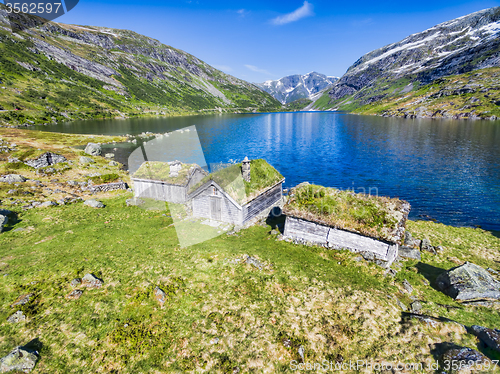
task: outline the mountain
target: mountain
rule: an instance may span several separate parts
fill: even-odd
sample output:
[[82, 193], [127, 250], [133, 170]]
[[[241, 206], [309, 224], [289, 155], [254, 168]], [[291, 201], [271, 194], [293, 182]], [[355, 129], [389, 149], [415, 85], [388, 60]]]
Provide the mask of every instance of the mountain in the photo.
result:
[[89, 26], [66, 25], [54, 22], [46, 22], [39, 17], [20, 14], [14, 19], [25, 31], [13, 33], [3, 3], [0, 7], [0, 102], [0, 121], [9, 124], [39, 123], [104, 116], [113, 117], [128, 117], [147, 113], [170, 114], [205, 111], [225, 111], [274, 110], [281, 108], [281, 104], [271, 96], [254, 85], [219, 71], [192, 55], [131, 31]]
[[287, 104], [299, 99], [308, 99], [312, 100], [314, 95], [327, 88], [337, 81], [337, 77], [328, 76], [315, 72], [311, 72], [304, 75], [292, 75], [284, 77], [278, 80], [270, 80], [256, 85], [265, 91], [269, 93], [283, 104]]
[[[316, 102], [316, 107], [322, 109], [330, 108], [334, 109], [353, 110], [379, 104], [384, 100], [398, 100], [404, 95], [431, 84], [442, 77], [465, 74], [474, 71], [500, 66], [500, 6], [481, 11], [440, 24], [422, 32], [411, 35], [401, 41], [370, 52], [356, 61], [334, 85], [331, 90]], [[470, 94], [476, 92], [478, 87], [464, 88]]]

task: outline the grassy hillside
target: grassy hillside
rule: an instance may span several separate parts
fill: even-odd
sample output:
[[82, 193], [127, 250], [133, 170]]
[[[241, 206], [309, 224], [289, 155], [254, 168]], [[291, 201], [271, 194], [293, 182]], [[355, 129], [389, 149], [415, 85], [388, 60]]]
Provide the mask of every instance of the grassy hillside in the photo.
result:
[[[275, 110], [282, 105], [269, 95], [253, 85], [228, 75], [210, 66], [192, 55], [162, 44], [158, 41], [130, 31], [96, 27], [69, 25], [49, 22], [26, 31], [12, 34], [2, 3], [0, 7], [0, 51], [0, 124], [25, 124], [107, 117], [126, 117], [151, 114], [173, 115], [207, 111], [231, 111]], [[39, 22], [38, 17], [19, 15], [18, 23]]]
[[376, 100], [367, 105], [362, 105], [355, 94], [345, 98], [330, 103], [327, 93], [315, 103], [319, 109], [327, 109], [332, 108], [364, 114], [373, 114], [411, 118], [468, 118], [489, 119], [493, 116], [500, 118], [500, 87], [498, 83], [500, 78], [500, 68], [488, 68], [464, 74], [448, 76], [436, 80], [430, 84], [418, 87], [410, 84], [407, 78], [391, 82], [382, 82], [379, 86], [370, 88], [373, 96], [387, 96], [387, 98]]
[[[66, 180], [87, 181], [90, 173], [123, 173], [117, 168], [111, 170], [105, 158], [94, 156], [94, 166], [69, 164], [49, 176], [19, 167], [15, 172], [40, 181], [54, 191], [30, 189], [37, 184], [31, 180], [15, 186], [3, 183], [0, 192], [0, 208], [14, 211], [5, 230], [0, 236], [0, 358], [14, 347], [30, 343], [39, 350], [41, 359], [32, 373], [150, 373], [154, 372], [259, 373], [292, 373], [291, 360], [299, 362], [302, 345], [305, 362], [331, 361], [333, 365], [351, 360], [433, 363], [448, 343], [482, 350], [493, 359], [499, 355], [479, 347], [477, 339], [462, 327], [477, 324], [493, 328], [500, 326], [500, 307], [464, 306], [435, 289], [435, 279], [442, 271], [467, 261], [498, 270], [499, 234], [471, 228], [456, 228], [430, 222], [408, 222], [408, 228], [418, 239], [429, 238], [433, 245], [444, 247], [436, 256], [423, 251], [422, 261], [406, 260], [394, 265], [396, 276], [388, 275], [385, 270], [350, 252], [298, 245], [281, 240], [271, 230], [277, 222], [255, 226], [231, 235], [224, 233], [214, 239], [186, 248], [180, 248], [169, 209], [148, 210], [126, 205], [125, 200], [133, 195], [126, 191], [91, 194], [71, 190], [85, 199], [98, 198], [106, 204], [104, 209], [96, 209], [77, 203], [53, 207], [22, 210], [28, 200], [52, 200], [65, 194], [54, 189], [68, 190]], [[85, 143], [89, 136], [59, 134], [60, 143], [51, 144], [52, 134], [15, 129], [0, 129], [2, 143], [17, 144], [14, 154], [20, 157], [47, 150], [63, 154], [70, 160], [78, 159], [79, 151], [63, 146], [64, 142]], [[101, 289], [85, 289], [77, 301], [65, 297], [72, 291], [71, 280], [91, 272], [105, 282]], [[22, 308], [28, 320], [14, 324], [5, 320], [18, 309], [10, 306], [18, 297], [30, 293], [34, 296]], [[435, 318], [431, 324], [413, 318], [403, 310], [416, 300], [422, 303], [422, 313]], [[167, 301], [162, 308], [152, 292], [157, 285], [167, 293]], [[406, 279], [415, 289], [409, 294], [402, 285]], [[260, 263], [260, 269], [246, 261], [249, 255]], [[3, 175], [9, 167], [3, 158], [0, 164]], [[94, 141], [114, 141], [118, 138], [100, 137]], [[7, 189], [19, 189], [15, 194], [8, 194]], [[427, 368], [411, 372], [429, 373]], [[203, 226], [197, 221], [190, 224]]]

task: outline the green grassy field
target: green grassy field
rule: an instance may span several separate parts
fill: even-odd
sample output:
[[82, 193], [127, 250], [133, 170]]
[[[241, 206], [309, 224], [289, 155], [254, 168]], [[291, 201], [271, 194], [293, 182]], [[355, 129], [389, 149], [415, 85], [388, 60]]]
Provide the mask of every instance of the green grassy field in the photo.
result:
[[[475, 324], [498, 328], [500, 321], [498, 308], [462, 306], [433, 288], [433, 281], [440, 272], [466, 260], [497, 269], [500, 238], [481, 229], [455, 228], [429, 222], [409, 222], [409, 229], [418, 238], [429, 237], [435, 245], [442, 245], [445, 249], [436, 256], [424, 253], [422, 262], [404, 261], [395, 277], [385, 275], [384, 269], [368, 262], [356, 260], [356, 255], [349, 252], [297, 245], [278, 240], [269, 233], [272, 227], [258, 225], [231, 235], [224, 234], [209, 241], [187, 248], [180, 248], [168, 210], [148, 210], [126, 206], [125, 200], [131, 194], [123, 192], [103, 201], [107, 206], [103, 209], [95, 209], [79, 204], [20, 212], [0, 238], [0, 356], [6, 355], [13, 347], [37, 339], [41, 358], [33, 373], [129, 373], [238, 372], [273, 373], [290, 372], [290, 360], [299, 360], [298, 348], [302, 345], [307, 362], [353, 360], [358, 359], [417, 362], [435, 359], [435, 347], [444, 341], [477, 349], [478, 340], [456, 323], [440, 323], [434, 326], [406, 318], [396, 303], [395, 296], [408, 306], [412, 295], [423, 302], [423, 313], [453, 320], [468, 326]], [[79, 300], [65, 299], [71, 290], [70, 280], [91, 272], [104, 281], [102, 289], [86, 289]], [[34, 293], [35, 300], [26, 306], [27, 321], [14, 324], [5, 321], [16, 309], [9, 307], [21, 294]], [[162, 309], [151, 292], [157, 285], [169, 295]], [[254, 256], [264, 265], [262, 270], [245, 263], [246, 256]], [[403, 291], [402, 282], [406, 278], [416, 290], [410, 295]]]

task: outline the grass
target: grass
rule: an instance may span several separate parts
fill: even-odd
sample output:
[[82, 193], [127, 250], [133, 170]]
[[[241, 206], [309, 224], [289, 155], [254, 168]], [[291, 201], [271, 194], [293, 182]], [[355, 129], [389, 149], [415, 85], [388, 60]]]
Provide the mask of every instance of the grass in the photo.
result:
[[190, 193], [194, 191], [200, 186], [210, 180], [214, 180], [218, 184], [234, 199], [242, 205], [254, 198], [269, 187], [273, 186], [285, 178], [280, 173], [263, 159], [250, 160], [250, 171], [251, 177], [249, 182], [242, 179], [241, 163], [234, 164], [210, 174], [205, 177], [197, 184], [191, 188]]
[[[191, 372], [232, 373], [236, 366], [243, 372], [291, 372], [289, 361], [299, 359], [298, 347], [304, 346], [306, 362], [366, 359], [377, 361], [398, 360], [417, 362], [434, 359], [431, 353], [434, 344], [449, 342], [477, 349], [477, 340], [455, 323], [443, 323], [434, 327], [414, 321], [405, 320], [393, 297], [397, 297], [408, 305], [411, 301], [402, 288], [402, 280], [408, 279], [416, 291], [412, 294], [423, 302], [425, 313], [438, 317], [448, 318], [467, 325], [476, 324], [496, 327], [500, 321], [499, 308], [465, 307], [426, 284], [427, 279], [434, 276], [424, 266], [439, 269], [451, 266], [448, 257], [475, 254], [474, 261], [498, 270], [498, 262], [488, 256], [500, 250], [500, 240], [489, 233], [476, 229], [459, 229], [427, 222], [408, 222], [416, 238], [430, 237], [433, 243], [444, 245], [444, 251], [436, 256], [423, 254], [422, 263], [406, 260], [395, 278], [384, 275], [382, 268], [364, 261], [355, 261], [355, 255], [349, 252], [302, 246], [276, 240], [269, 233], [270, 227], [255, 226], [233, 235], [223, 235], [206, 242], [181, 249], [168, 211], [126, 207], [125, 199], [131, 195], [118, 193], [105, 201], [106, 209], [93, 209], [82, 204], [19, 212], [17, 222], [0, 235], [0, 354], [6, 354], [13, 347], [38, 338], [41, 345], [39, 362], [33, 372], [74, 373], [115, 372]], [[79, 301], [64, 298], [71, 290], [70, 281], [89, 272], [104, 280], [102, 289], [85, 289]], [[35, 296], [26, 311], [29, 315], [27, 322], [12, 325], [4, 320], [15, 310], [9, 306], [18, 296], [32, 292]], [[157, 285], [167, 293], [167, 301], [162, 309], [151, 292]], [[244, 263], [247, 255], [257, 258], [264, 266], [263, 271]], [[11, 230], [22, 226], [26, 231]], [[486, 247], [488, 255], [480, 257]], [[400, 347], [405, 346], [404, 358]]]
[[192, 167], [199, 167], [194, 164], [182, 164], [182, 168], [178, 171], [178, 175], [175, 177], [169, 177], [170, 170], [170, 166], [167, 162], [151, 161], [147, 161], [149, 162], [144, 162], [134, 174], [132, 178], [146, 179], [162, 181], [168, 182], [172, 184], [181, 185], [185, 185], [188, 181], [189, 172]]
[[314, 185], [307, 184], [293, 188], [291, 197], [283, 209], [287, 214], [322, 224], [361, 233], [365, 235], [394, 242], [402, 241], [397, 231], [400, 225], [404, 225], [407, 215], [401, 210], [404, 202], [396, 198], [391, 199], [384, 197], [373, 196]]

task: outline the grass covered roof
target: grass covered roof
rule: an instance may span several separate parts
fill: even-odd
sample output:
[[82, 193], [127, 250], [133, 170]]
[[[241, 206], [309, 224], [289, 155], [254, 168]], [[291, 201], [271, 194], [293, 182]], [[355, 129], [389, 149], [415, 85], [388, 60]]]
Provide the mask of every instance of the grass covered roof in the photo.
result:
[[219, 185], [235, 200], [241, 205], [250, 201], [266, 190], [284, 179], [284, 177], [272, 166], [263, 159], [250, 160], [250, 168], [251, 182], [244, 181], [242, 177], [242, 163], [238, 163], [222, 169], [208, 175], [190, 190], [190, 194], [198, 188], [210, 180], [214, 180]]
[[175, 163], [181, 165], [180, 171], [176, 167], [177, 174], [174, 173], [170, 176], [171, 168], [171, 163], [155, 161], [147, 161], [142, 164], [137, 171], [133, 174], [132, 178], [141, 179], [161, 181], [176, 185], [186, 185], [188, 181], [189, 173], [192, 168], [199, 168], [198, 164], [193, 164]]
[[291, 190], [289, 200], [283, 209], [285, 214], [315, 222], [321, 224], [358, 233], [378, 239], [386, 240], [395, 243], [400, 243], [404, 232], [404, 228], [410, 208], [409, 203], [400, 199], [375, 196], [309, 184], [301, 184]]

